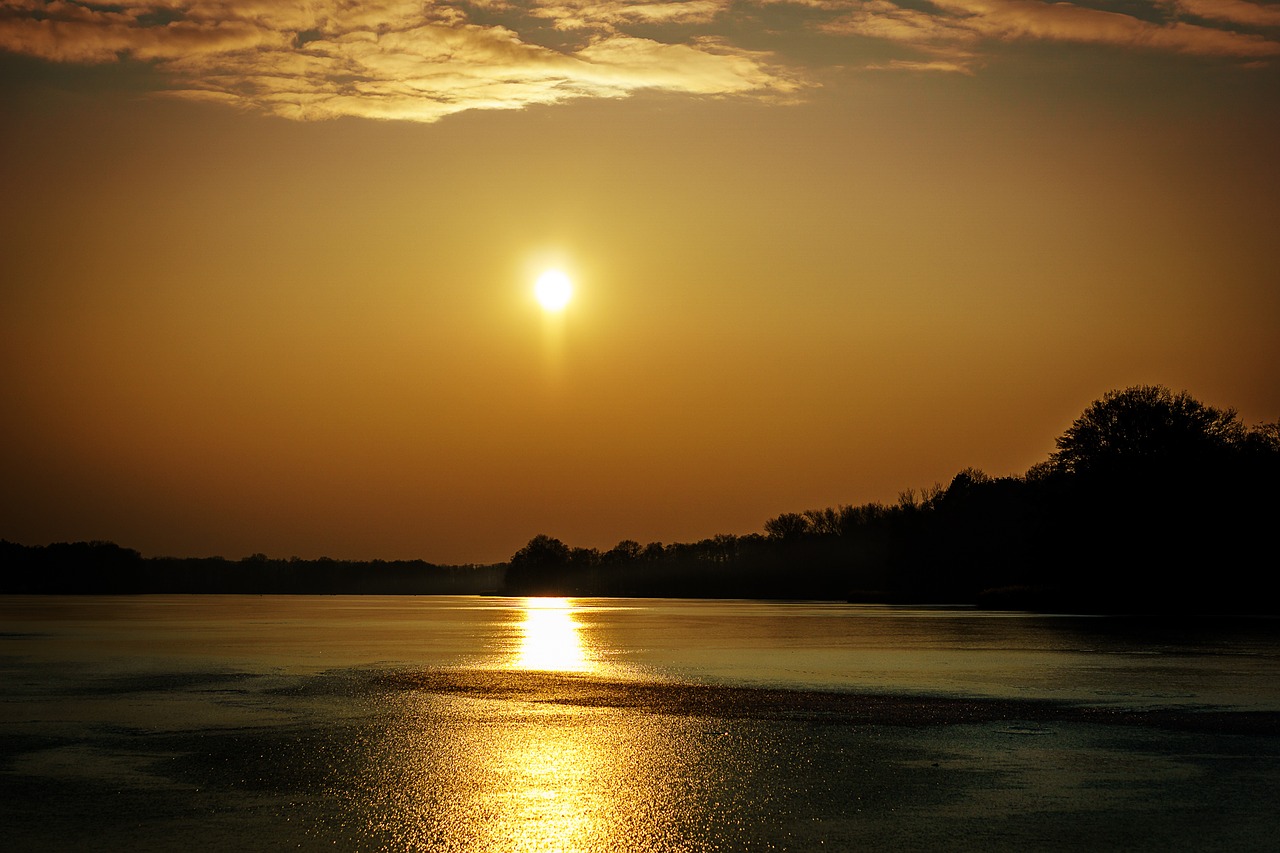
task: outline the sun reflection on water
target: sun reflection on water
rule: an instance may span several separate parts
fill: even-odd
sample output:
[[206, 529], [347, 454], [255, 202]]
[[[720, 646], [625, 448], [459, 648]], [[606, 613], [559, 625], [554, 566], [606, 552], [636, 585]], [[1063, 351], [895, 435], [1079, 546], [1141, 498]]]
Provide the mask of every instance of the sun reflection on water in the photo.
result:
[[557, 672], [588, 672], [594, 670], [582, 638], [572, 602], [565, 598], [525, 598], [521, 603], [524, 612], [519, 649], [514, 668], [523, 670]]
[[[724, 752], [723, 729], [699, 718], [655, 712], [610, 701], [615, 692], [631, 689], [608, 659], [615, 649], [599, 631], [594, 604], [584, 605], [572, 599], [530, 597], [496, 603], [501, 615], [493, 641], [498, 654], [479, 668], [422, 673], [415, 689], [388, 694], [385, 735], [368, 744], [367, 779], [353, 798], [351, 823], [387, 849], [460, 853], [648, 853], [655, 850], [718, 849], [712, 842], [723, 827], [724, 807], [714, 796], [707, 800], [707, 782], [689, 775], [708, 766], [702, 757], [710, 746]], [[716, 765], [735, 766], [733, 758], [720, 753]]]
[[588, 847], [593, 839], [609, 838], [616, 831], [607, 818], [614, 793], [610, 789], [615, 771], [607, 753], [599, 752], [593, 738], [584, 738], [581, 725], [560, 721], [525, 732], [513, 733], [502, 745], [500, 756], [495, 756], [506, 784], [498, 793], [504, 820], [489, 822], [486, 846], [494, 850], [530, 851], [580, 850]]
[[659, 725], [614, 708], [587, 708], [518, 699], [495, 700], [408, 694], [400, 697], [386, 737], [372, 747], [368, 785], [352, 799], [361, 815], [353, 821], [357, 831], [380, 842], [376, 849], [457, 853], [636, 853], [658, 850], [716, 849], [705, 844], [676, 845], [675, 838], [697, 838], [706, 819], [700, 798], [690, 795], [685, 776], [707, 740], [697, 721], [665, 717]]

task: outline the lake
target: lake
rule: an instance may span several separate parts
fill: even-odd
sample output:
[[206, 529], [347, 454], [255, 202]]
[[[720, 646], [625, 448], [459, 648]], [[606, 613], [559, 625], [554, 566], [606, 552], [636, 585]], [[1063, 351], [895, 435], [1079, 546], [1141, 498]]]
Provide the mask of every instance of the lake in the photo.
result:
[[1280, 839], [1280, 623], [1272, 619], [1134, 619], [792, 602], [434, 597], [0, 597], [0, 812], [9, 850], [204, 850], [662, 851], [1023, 849], [1272, 850]]

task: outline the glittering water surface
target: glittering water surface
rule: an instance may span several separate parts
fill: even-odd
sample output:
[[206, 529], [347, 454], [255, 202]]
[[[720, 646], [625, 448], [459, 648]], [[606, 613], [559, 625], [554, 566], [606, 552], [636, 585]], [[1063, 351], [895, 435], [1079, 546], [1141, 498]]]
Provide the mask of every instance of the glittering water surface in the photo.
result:
[[11, 849], [323, 849], [477, 851], [636, 851], [936, 849], [1271, 849], [1280, 831], [1280, 637], [1272, 620], [1144, 621], [810, 603], [440, 597], [178, 597], [0, 598], [0, 821]]

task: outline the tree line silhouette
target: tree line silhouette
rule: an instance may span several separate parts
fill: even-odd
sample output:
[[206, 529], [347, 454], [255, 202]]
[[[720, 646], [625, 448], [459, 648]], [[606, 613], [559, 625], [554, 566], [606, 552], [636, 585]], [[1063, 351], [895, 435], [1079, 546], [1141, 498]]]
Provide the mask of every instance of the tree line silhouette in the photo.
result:
[[103, 541], [27, 546], [0, 540], [0, 594], [127, 594], [150, 593], [195, 594], [492, 594], [501, 588], [505, 564], [445, 566], [431, 564], [421, 560], [373, 561], [337, 560], [325, 557], [314, 559], [274, 559], [259, 553], [237, 560], [215, 557], [202, 558], [144, 557], [137, 551]]
[[1055, 451], [1020, 477], [991, 477], [971, 467], [956, 474], [948, 485], [901, 492], [895, 504], [873, 503], [783, 513], [765, 522], [761, 533], [716, 536], [692, 543], [620, 542], [609, 550], [573, 547], [545, 534], [536, 535], [504, 565], [439, 566], [419, 561], [278, 560], [258, 554], [235, 561], [218, 558], [150, 558], [108, 542], [62, 543], [37, 548], [0, 540], [0, 593], [208, 593], [479, 594], [819, 599], [893, 603], [952, 603], [1004, 608], [1084, 611], [1277, 613], [1276, 542], [1280, 504], [1280, 421], [1246, 427], [1233, 409], [1220, 410], [1162, 386], [1138, 386], [1110, 392], [1090, 405], [1055, 442]]
[[902, 492], [895, 504], [872, 503], [784, 513], [765, 522], [763, 534], [720, 535], [694, 543], [659, 544], [624, 541], [608, 551], [570, 547], [546, 535], [536, 536], [511, 558], [505, 585], [512, 594], [532, 594], [833, 599], [885, 603], [958, 603], [1007, 608], [1115, 612], [1277, 612], [1276, 537], [1280, 517], [1280, 422], [1244, 426], [1233, 409], [1219, 410], [1162, 386], [1138, 386], [1108, 393], [1090, 405], [1056, 441], [1051, 456], [1019, 477], [991, 477], [973, 468], [958, 472], [948, 485]]

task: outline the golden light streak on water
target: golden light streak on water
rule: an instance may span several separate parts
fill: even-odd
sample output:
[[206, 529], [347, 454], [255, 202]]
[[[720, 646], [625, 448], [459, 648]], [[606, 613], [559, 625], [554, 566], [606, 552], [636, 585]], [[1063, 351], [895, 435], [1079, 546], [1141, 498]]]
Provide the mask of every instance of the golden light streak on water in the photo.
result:
[[697, 830], [705, 821], [698, 813], [706, 804], [685, 790], [689, 764], [697, 765], [709, 737], [699, 722], [671, 717], [660, 724], [622, 709], [587, 708], [510, 699], [444, 699], [409, 692], [393, 699], [393, 721], [379, 741], [371, 744], [364, 788], [351, 799], [363, 834], [386, 841], [380, 849], [449, 853], [628, 853], [683, 849], [674, 842], [682, 831]]
[[492, 755], [506, 784], [498, 791], [502, 820], [488, 822], [485, 848], [523, 853], [564, 850], [582, 850], [599, 845], [628, 827], [612, 826], [619, 810], [613, 807], [617, 789], [617, 767], [611, 755], [600, 751], [596, 732], [587, 733], [580, 721], [547, 721], [551, 723], [520, 731], [506, 731], [508, 737]]
[[570, 672], [593, 672], [596, 668], [588, 656], [572, 602], [565, 598], [525, 598], [521, 603], [524, 613], [519, 651], [514, 668], [531, 671]]

